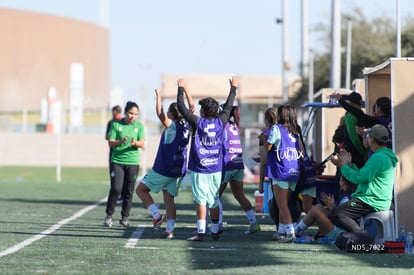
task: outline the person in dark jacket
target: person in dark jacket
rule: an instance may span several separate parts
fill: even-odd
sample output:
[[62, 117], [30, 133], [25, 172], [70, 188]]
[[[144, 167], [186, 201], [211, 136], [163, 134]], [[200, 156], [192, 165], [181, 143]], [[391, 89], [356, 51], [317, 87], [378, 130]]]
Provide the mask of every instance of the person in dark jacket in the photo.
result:
[[[372, 115], [367, 114], [363, 112], [360, 108], [355, 108], [352, 104], [348, 104], [341, 94], [334, 94], [333, 97], [337, 98], [338, 101], [345, 110], [355, 116], [358, 122], [361, 127], [366, 129], [370, 128], [376, 124], [380, 124], [384, 126], [388, 131], [390, 139], [387, 144], [388, 148], [392, 149], [392, 129], [391, 106], [391, 100], [387, 97], [381, 97], [376, 100], [372, 108]], [[363, 137], [366, 135], [364, 133]]]
[[[362, 139], [357, 132], [356, 126], [362, 126], [355, 115], [347, 111], [344, 116], [344, 128], [345, 128], [343, 140], [343, 148], [347, 151], [351, 153], [353, 162], [357, 167], [361, 168], [365, 163], [367, 158], [367, 154], [366, 149], [363, 144], [363, 140]], [[360, 94], [356, 92], [353, 92], [348, 95], [333, 94], [332, 96], [337, 98], [339, 102], [344, 102], [349, 105], [356, 109], [361, 109], [362, 103], [362, 98]]]

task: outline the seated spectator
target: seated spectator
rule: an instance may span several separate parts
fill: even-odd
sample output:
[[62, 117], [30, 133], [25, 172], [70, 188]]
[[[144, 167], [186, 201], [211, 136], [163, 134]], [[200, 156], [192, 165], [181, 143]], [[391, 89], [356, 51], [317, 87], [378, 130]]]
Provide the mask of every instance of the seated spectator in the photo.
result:
[[395, 175], [395, 168], [398, 162], [397, 157], [391, 149], [387, 148], [387, 144], [389, 140], [388, 130], [382, 125], [378, 124], [367, 130], [367, 139], [369, 146], [373, 153], [364, 166], [360, 169], [355, 165], [349, 152], [342, 149], [338, 155], [331, 160], [333, 164], [340, 168], [342, 176], [346, 178], [357, 185], [357, 189], [353, 194], [351, 200], [333, 209], [330, 216], [333, 223], [347, 231], [352, 232], [361, 230], [357, 220], [361, 217], [373, 212], [388, 210], [390, 209], [392, 200]]
[[340, 184], [341, 193], [340, 198], [336, 204], [334, 197], [325, 193], [321, 193], [321, 200], [326, 206], [319, 204], [314, 205], [312, 208], [296, 226], [295, 229], [295, 234], [297, 237], [301, 236], [308, 227], [316, 223], [319, 229], [319, 234], [326, 237], [331, 241], [335, 240], [336, 236], [343, 231], [341, 228], [337, 227], [332, 223], [328, 217], [332, 209], [338, 205], [340, 205], [351, 199], [351, 194], [356, 190], [356, 185], [348, 181], [343, 177], [341, 177]]

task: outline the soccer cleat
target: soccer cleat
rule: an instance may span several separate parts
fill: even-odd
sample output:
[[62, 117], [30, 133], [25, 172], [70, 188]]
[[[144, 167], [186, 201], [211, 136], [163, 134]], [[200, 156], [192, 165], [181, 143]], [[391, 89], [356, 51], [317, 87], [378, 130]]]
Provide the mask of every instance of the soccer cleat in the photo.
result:
[[171, 240], [175, 238], [174, 237], [173, 232], [169, 232], [165, 231], [165, 233], [164, 231], [161, 237], [167, 239], [167, 240]]
[[105, 217], [104, 224], [104, 225], [108, 227], [112, 227], [113, 222], [112, 221], [112, 217], [108, 215]]
[[127, 218], [122, 218], [119, 222], [120, 226], [123, 227], [127, 228], [129, 227], [129, 223]]
[[205, 234], [199, 234], [201, 233], [194, 235], [191, 237], [187, 238], [187, 241], [203, 241], [204, 237], [205, 239]]
[[275, 232], [273, 235], [273, 237], [272, 237], [274, 241], [278, 241], [285, 237], [286, 234], [284, 233]]
[[284, 236], [277, 241], [280, 243], [291, 243], [295, 241], [296, 237], [294, 234], [286, 234], [286, 236]]
[[260, 225], [256, 223], [257, 224], [251, 224], [248, 229], [248, 230], [243, 233], [246, 235], [250, 235], [260, 231], [261, 230]]
[[162, 224], [166, 219], [166, 217], [162, 215], [161, 215], [156, 219], [154, 219], [152, 220], [153, 224], [153, 229], [152, 229], [154, 232], [159, 230]]

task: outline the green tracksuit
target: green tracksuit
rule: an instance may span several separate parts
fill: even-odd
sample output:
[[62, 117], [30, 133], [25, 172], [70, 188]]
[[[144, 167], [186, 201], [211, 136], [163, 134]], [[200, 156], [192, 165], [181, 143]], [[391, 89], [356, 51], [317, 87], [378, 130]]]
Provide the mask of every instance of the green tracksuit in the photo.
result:
[[398, 159], [391, 149], [385, 148], [379, 149], [371, 156], [363, 167], [359, 169], [354, 165], [351, 167], [347, 165], [343, 165], [341, 168], [341, 172], [344, 177], [357, 185], [356, 191], [352, 194], [352, 198], [357, 198], [369, 205], [376, 211], [389, 210], [390, 208], [393, 195], [393, 190], [395, 175], [395, 168], [398, 162]]

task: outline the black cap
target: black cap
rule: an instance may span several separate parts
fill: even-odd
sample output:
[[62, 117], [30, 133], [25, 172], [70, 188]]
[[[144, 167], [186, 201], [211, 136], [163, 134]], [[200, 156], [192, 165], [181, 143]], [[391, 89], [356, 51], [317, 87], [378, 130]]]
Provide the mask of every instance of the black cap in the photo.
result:
[[351, 102], [360, 106], [362, 106], [362, 97], [359, 93], [355, 92], [353, 92], [348, 95], [344, 96], [343, 97], [344, 100], [347, 100]]

